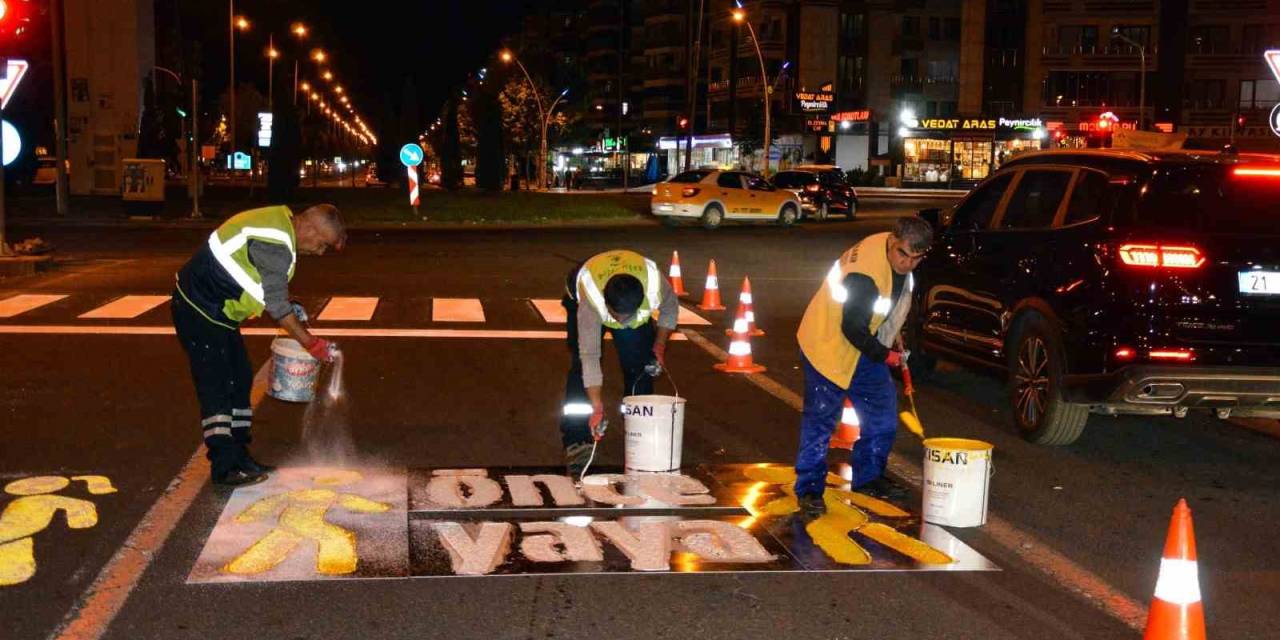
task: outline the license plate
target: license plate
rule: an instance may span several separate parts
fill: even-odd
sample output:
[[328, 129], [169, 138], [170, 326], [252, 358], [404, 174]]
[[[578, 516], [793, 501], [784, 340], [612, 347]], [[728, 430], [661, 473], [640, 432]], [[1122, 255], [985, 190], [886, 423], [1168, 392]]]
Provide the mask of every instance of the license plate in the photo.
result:
[[673, 211], [674, 209], [673, 205], [665, 204], [658, 206], [659, 211], [668, 212]]
[[1251, 270], [1238, 272], [1238, 284], [1240, 293], [1254, 295], [1280, 295], [1280, 272], [1274, 271], [1267, 271]]

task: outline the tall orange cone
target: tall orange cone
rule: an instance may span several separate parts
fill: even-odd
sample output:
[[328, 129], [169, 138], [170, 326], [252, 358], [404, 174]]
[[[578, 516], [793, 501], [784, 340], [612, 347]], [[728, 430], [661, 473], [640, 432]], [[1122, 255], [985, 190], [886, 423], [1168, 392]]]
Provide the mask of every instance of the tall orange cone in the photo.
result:
[[674, 293], [679, 297], [685, 297], [689, 293], [684, 289], [680, 262], [679, 260], [678, 251], [674, 251], [669, 269], [669, 279]]
[[721, 302], [715, 261], [711, 260], [709, 265], [704, 294], [702, 301], [698, 308], [705, 311], [721, 311], [725, 309]]
[[1180, 499], [1173, 511], [1154, 595], [1148, 617], [1144, 640], [1204, 640], [1206, 636], [1205, 625], [1198, 578], [1198, 568], [1191, 512], [1185, 500]]
[[729, 350], [729, 356], [725, 363], [718, 363], [714, 365], [717, 370], [730, 373], [759, 373], [767, 370], [764, 366], [753, 363], [747, 323], [745, 316], [745, 310], [739, 306], [734, 324], [734, 331]]
[[830, 441], [830, 448], [852, 449], [854, 444], [860, 437], [860, 422], [851, 401], [846, 396], [844, 403], [840, 421]]
[[[765, 335], [765, 332], [759, 329], [755, 323], [755, 315], [753, 309], [753, 298], [749, 278], [745, 276], [739, 296], [739, 307], [745, 308], [745, 315], [748, 325], [748, 331], [749, 335], [756, 337]], [[726, 329], [726, 335], [732, 335], [733, 329]]]

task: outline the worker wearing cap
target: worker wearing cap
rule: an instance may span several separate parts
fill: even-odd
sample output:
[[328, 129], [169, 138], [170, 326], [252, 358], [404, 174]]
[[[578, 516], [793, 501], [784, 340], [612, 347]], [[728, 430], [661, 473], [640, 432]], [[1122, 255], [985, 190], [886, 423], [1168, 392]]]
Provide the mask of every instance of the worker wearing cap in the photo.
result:
[[853, 488], [873, 495], [899, 497], [903, 491], [883, 476], [897, 428], [897, 393], [889, 368], [903, 365], [904, 353], [893, 349], [909, 310], [913, 285], [912, 273], [933, 241], [930, 224], [916, 217], [898, 218], [893, 231], [870, 235], [844, 253], [831, 269], [803, 316], [797, 335], [802, 354], [805, 388], [799, 449], [795, 466], [797, 476], [795, 490], [804, 514], [811, 516], [823, 513], [829, 441], [847, 397], [851, 400], [860, 425], [860, 436], [852, 449]]
[[332, 359], [330, 342], [312, 335], [296, 315], [288, 296], [288, 283], [294, 274], [297, 254], [322, 256], [329, 248], [342, 249], [346, 236], [341, 216], [333, 205], [316, 205], [295, 216], [287, 206], [273, 206], [241, 212], [224, 222], [176, 275], [177, 282], [170, 305], [176, 333], [187, 354], [201, 410], [201, 423], [214, 484], [233, 486], [264, 481], [272, 468], [259, 463], [248, 453], [252, 419], [250, 396], [253, 373], [239, 328], [243, 321], [260, 315], [264, 310], [293, 338], [318, 360]]
[[605, 417], [602, 390], [601, 346], [605, 331], [610, 332], [621, 363], [624, 395], [652, 393], [652, 375], [645, 374], [645, 367], [654, 362], [665, 368], [665, 349], [668, 338], [677, 325], [679, 306], [676, 296], [654, 262], [633, 251], [613, 250], [591, 257], [569, 273], [562, 303], [567, 313], [567, 341], [571, 359], [560, 426], [569, 474], [577, 476], [591, 454], [593, 436]]

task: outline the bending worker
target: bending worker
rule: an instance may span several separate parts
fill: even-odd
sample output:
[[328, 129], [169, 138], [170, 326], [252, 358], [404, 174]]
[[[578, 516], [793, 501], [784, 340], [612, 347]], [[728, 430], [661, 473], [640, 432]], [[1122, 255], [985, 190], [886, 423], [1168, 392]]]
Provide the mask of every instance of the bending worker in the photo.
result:
[[613, 250], [592, 257], [569, 272], [562, 304], [567, 312], [567, 342], [571, 357], [560, 429], [569, 473], [577, 477], [591, 454], [593, 437], [604, 418], [602, 391], [601, 345], [605, 330], [611, 333], [623, 373], [624, 395], [652, 393], [653, 376], [645, 372], [646, 366], [654, 362], [665, 369], [665, 350], [668, 337], [677, 325], [679, 306], [677, 298], [655, 263], [637, 253], [625, 250]]
[[880, 497], [900, 497], [903, 491], [883, 476], [897, 428], [897, 391], [889, 370], [904, 363], [904, 353], [893, 349], [910, 307], [913, 280], [911, 273], [923, 258], [933, 239], [930, 224], [916, 217], [899, 217], [892, 232], [872, 234], [845, 252], [835, 264], [805, 311], [797, 335], [802, 352], [805, 387], [800, 443], [795, 466], [797, 477], [795, 491], [805, 514], [812, 516], [826, 511], [822, 496], [826, 482], [828, 445], [847, 395], [860, 422], [860, 437], [852, 449], [853, 488]]
[[332, 360], [330, 342], [312, 335], [296, 315], [286, 288], [295, 271], [296, 255], [323, 255], [329, 248], [340, 249], [346, 241], [344, 226], [337, 208], [327, 204], [314, 206], [296, 216], [284, 205], [243, 211], [224, 222], [177, 274], [177, 285], [172, 297], [171, 308], [175, 329], [188, 357], [201, 411], [201, 424], [214, 484], [233, 486], [264, 481], [272, 468], [257, 462], [249, 453], [252, 418], [250, 395], [253, 373], [239, 328], [243, 321], [266, 312], [293, 338], [318, 360]]

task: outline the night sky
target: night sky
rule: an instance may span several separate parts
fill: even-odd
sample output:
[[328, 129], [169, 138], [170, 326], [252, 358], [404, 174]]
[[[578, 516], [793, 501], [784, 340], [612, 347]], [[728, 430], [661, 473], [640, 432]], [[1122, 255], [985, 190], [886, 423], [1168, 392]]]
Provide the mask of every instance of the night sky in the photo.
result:
[[[407, 78], [416, 86], [423, 127], [436, 113], [450, 89], [458, 87], [467, 75], [490, 61], [503, 36], [519, 28], [521, 3], [514, 0], [473, 0], [469, 2], [427, 0], [399, 1], [338, 2], [329, 0], [236, 0], [236, 12], [249, 18], [253, 25], [249, 33], [237, 36], [237, 81], [252, 80], [265, 94], [267, 31], [273, 32], [283, 56], [275, 68], [279, 75], [286, 64], [291, 67], [294, 43], [288, 32], [290, 23], [299, 19], [311, 28], [305, 51], [319, 46], [332, 56], [331, 69], [350, 94], [353, 104], [371, 125], [382, 143], [395, 130]], [[205, 87], [226, 87], [228, 7], [226, 0], [179, 0], [183, 37], [201, 41]], [[318, 75], [313, 64], [305, 62], [303, 77]]]

